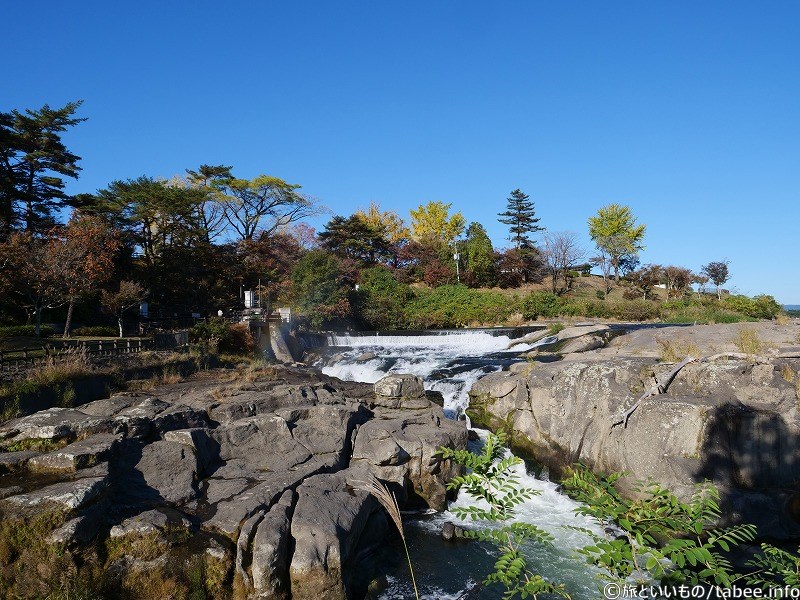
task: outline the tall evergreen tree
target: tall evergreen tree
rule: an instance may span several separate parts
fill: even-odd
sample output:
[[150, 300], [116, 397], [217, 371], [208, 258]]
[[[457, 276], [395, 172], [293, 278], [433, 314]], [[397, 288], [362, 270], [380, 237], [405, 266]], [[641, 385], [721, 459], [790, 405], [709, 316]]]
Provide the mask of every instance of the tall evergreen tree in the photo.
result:
[[53, 212], [68, 203], [69, 197], [64, 191], [64, 177], [77, 179], [80, 169], [78, 165], [79, 157], [68, 150], [60, 138], [62, 132], [86, 119], [73, 117], [81, 102], [69, 103], [57, 110], [45, 104], [41, 109], [20, 111], [15, 109], [8, 113], [0, 113], [0, 237], [6, 238], [12, 230], [21, 229], [31, 233], [42, 233], [51, 228], [55, 222]]
[[509, 226], [510, 238], [513, 242], [516, 249], [534, 246], [529, 236], [534, 233], [545, 230], [545, 228], [538, 225], [540, 218], [535, 217], [534, 203], [527, 194], [523, 193], [520, 189], [515, 189], [508, 198], [506, 211], [498, 214], [500, 222]]
[[481, 223], [474, 222], [469, 225], [467, 230], [463, 253], [469, 282], [476, 287], [493, 286], [496, 282], [495, 258], [491, 241]]

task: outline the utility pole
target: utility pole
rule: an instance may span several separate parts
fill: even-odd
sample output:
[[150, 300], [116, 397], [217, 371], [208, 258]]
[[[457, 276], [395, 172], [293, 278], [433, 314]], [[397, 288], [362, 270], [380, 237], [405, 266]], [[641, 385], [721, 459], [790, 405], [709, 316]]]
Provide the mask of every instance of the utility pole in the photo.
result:
[[457, 240], [458, 239], [454, 239], [453, 241], [455, 252], [453, 256], [455, 261], [456, 267], [457, 279], [457, 283], [460, 284], [460, 268], [459, 264], [460, 258], [460, 254], [458, 253]]

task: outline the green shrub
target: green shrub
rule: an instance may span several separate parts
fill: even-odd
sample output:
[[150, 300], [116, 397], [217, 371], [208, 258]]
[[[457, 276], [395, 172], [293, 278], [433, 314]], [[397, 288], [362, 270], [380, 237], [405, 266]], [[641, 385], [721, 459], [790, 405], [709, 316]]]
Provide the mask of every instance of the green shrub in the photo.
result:
[[406, 312], [406, 306], [415, 298], [414, 293], [410, 286], [397, 281], [391, 271], [385, 267], [379, 266], [362, 271], [359, 285], [360, 289], [356, 297], [356, 309], [361, 319], [367, 327], [373, 329], [394, 330], [408, 327], [409, 322]]
[[[4, 326], [0, 327], [0, 338], [15, 337], [31, 337], [35, 336], [35, 325], [16, 325], [14, 326]], [[48, 337], [54, 334], [54, 331], [52, 327], [48, 325], [42, 325], [40, 328], [40, 337]]]
[[247, 324], [232, 324], [222, 319], [212, 319], [205, 323], [199, 323], [189, 330], [189, 342], [202, 344], [211, 350], [225, 353], [249, 355], [255, 350], [255, 343], [251, 335]]
[[555, 317], [562, 314], [562, 309], [565, 304], [560, 297], [551, 292], [533, 292], [524, 300], [522, 313], [524, 318], [529, 319], [535, 319], [539, 317]]
[[735, 295], [726, 297], [722, 301], [722, 305], [731, 310], [756, 319], [774, 319], [778, 314], [782, 312], [782, 308], [772, 296], [766, 295], [759, 295], [751, 298], [743, 295]]
[[621, 301], [609, 304], [608, 308], [612, 316], [617, 319], [624, 321], [645, 321], [657, 318], [659, 314], [658, 305], [651, 301], [643, 300], [632, 300], [630, 301]]
[[[618, 488], [622, 473], [598, 476], [579, 464], [562, 483], [567, 494], [582, 504], [576, 511], [595, 520], [603, 534], [588, 533], [594, 538], [594, 544], [577, 550], [591, 562], [605, 571], [601, 574], [607, 579], [643, 585], [651, 582], [719, 585], [728, 587], [742, 575], [735, 572], [724, 554], [737, 545], [750, 543], [756, 537], [755, 525], [739, 525], [723, 528], [714, 527], [720, 518], [719, 493], [712, 484], [700, 485], [687, 502], [681, 501], [670, 491], [653, 482], [638, 482], [631, 487], [635, 492], [633, 500], [625, 497]], [[621, 533], [606, 526], [611, 521], [621, 529]]]
[[76, 336], [109, 337], [117, 337], [119, 333], [118, 329], [113, 326], [87, 326], [73, 329], [71, 333]]
[[516, 297], [509, 297], [498, 292], [476, 290], [462, 285], [447, 285], [429, 290], [420, 290], [416, 297], [406, 307], [407, 320], [410, 326], [416, 328], [437, 328], [460, 327], [481, 323], [500, 323], [508, 320], [514, 313], [519, 311], [519, 303]]

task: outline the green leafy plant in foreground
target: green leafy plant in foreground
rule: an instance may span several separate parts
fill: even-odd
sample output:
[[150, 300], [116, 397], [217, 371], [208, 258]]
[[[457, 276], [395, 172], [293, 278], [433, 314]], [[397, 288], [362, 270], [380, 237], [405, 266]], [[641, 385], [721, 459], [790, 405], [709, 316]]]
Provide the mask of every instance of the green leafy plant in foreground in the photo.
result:
[[464, 536], [494, 544], [500, 552], [500, 556], [495, 563], [493, 572], [484, 580], [485, 584], [501, 583], [507, 589], [503, 598], [510, 599], [519, 596], [523, 598], [536, 598], [541, 594], [556, 594], [569, 599], [563, 585], [553, 584], [528, 569], [526, 560], [521, 550], [524, 544], [532, 542], [551, 544], [553, 537], [533, 524], [513, 522], [516, 507], [539, 492], [521, 487], [512, 469], [522, 461], [513, 455], [505, 456], [505, 435], [500, 432], [489, 435], [481, 455], [465, 450], [439, 448], [442, 458], [452, 460], [467, 467], [471, 472], [454, 478], [448, 483], [448, 489], [455, 490], [460, 489], [474, 498], [485, 501], [485, 506], [452, 507], [452, 511], [458, 518], [488, 524], [496, 524], [500, 526], [466, 531]]
[[775, 589], [796, 588], [800, 587], [800, 554], [795, 554], [765, 543], [761, 547], [761, 553], [747, 563], [756, 570], [745, 578], [749, 584], [757, 586], [763, 589]]
[[583, 505], [576, 512], [594, 518], [606, 533], [602, 536], [588, 530], [581, 530], [594, 538], [594, 544], [579, 550], [589, 561], [602, 568], [609, 579], [633, 581], [641, 585], [651, 582], [704, 584], [728, 587], [748, 576], [736, 572], [724, 554], [739, 544], [751, 542], [757, 533], [754, 525], [745, 524], [724, 528], [713, 527], [720, 517], [719, 493], [712, 484], [700, 484], [688, 502], [682, 502], [671, 492], [654, 483], [639, 483], [634, 487], [635, 499], [629, 500], [620, 494], [616, 484], [623, 475], [618, 473], [602, 477], [579, 465], [563, 483], [567, 493]]

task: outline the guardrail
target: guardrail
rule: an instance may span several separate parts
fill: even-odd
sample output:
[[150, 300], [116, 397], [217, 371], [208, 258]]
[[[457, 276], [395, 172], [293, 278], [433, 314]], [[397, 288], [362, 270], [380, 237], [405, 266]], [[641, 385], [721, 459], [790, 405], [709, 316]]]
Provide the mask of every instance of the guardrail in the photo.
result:
[[81, 351], [90, 356], [98, 357], [140, 352], [155, 348], [154, 340], [147, 339], [129, 340], [103, 340], [80, 342], [55, 342], [39, 347], [28, 347], [11, 350], [0, 350], [0, 372], [19, 372], [37, 364], [48, 360], [61, 361], [76, 351]]

